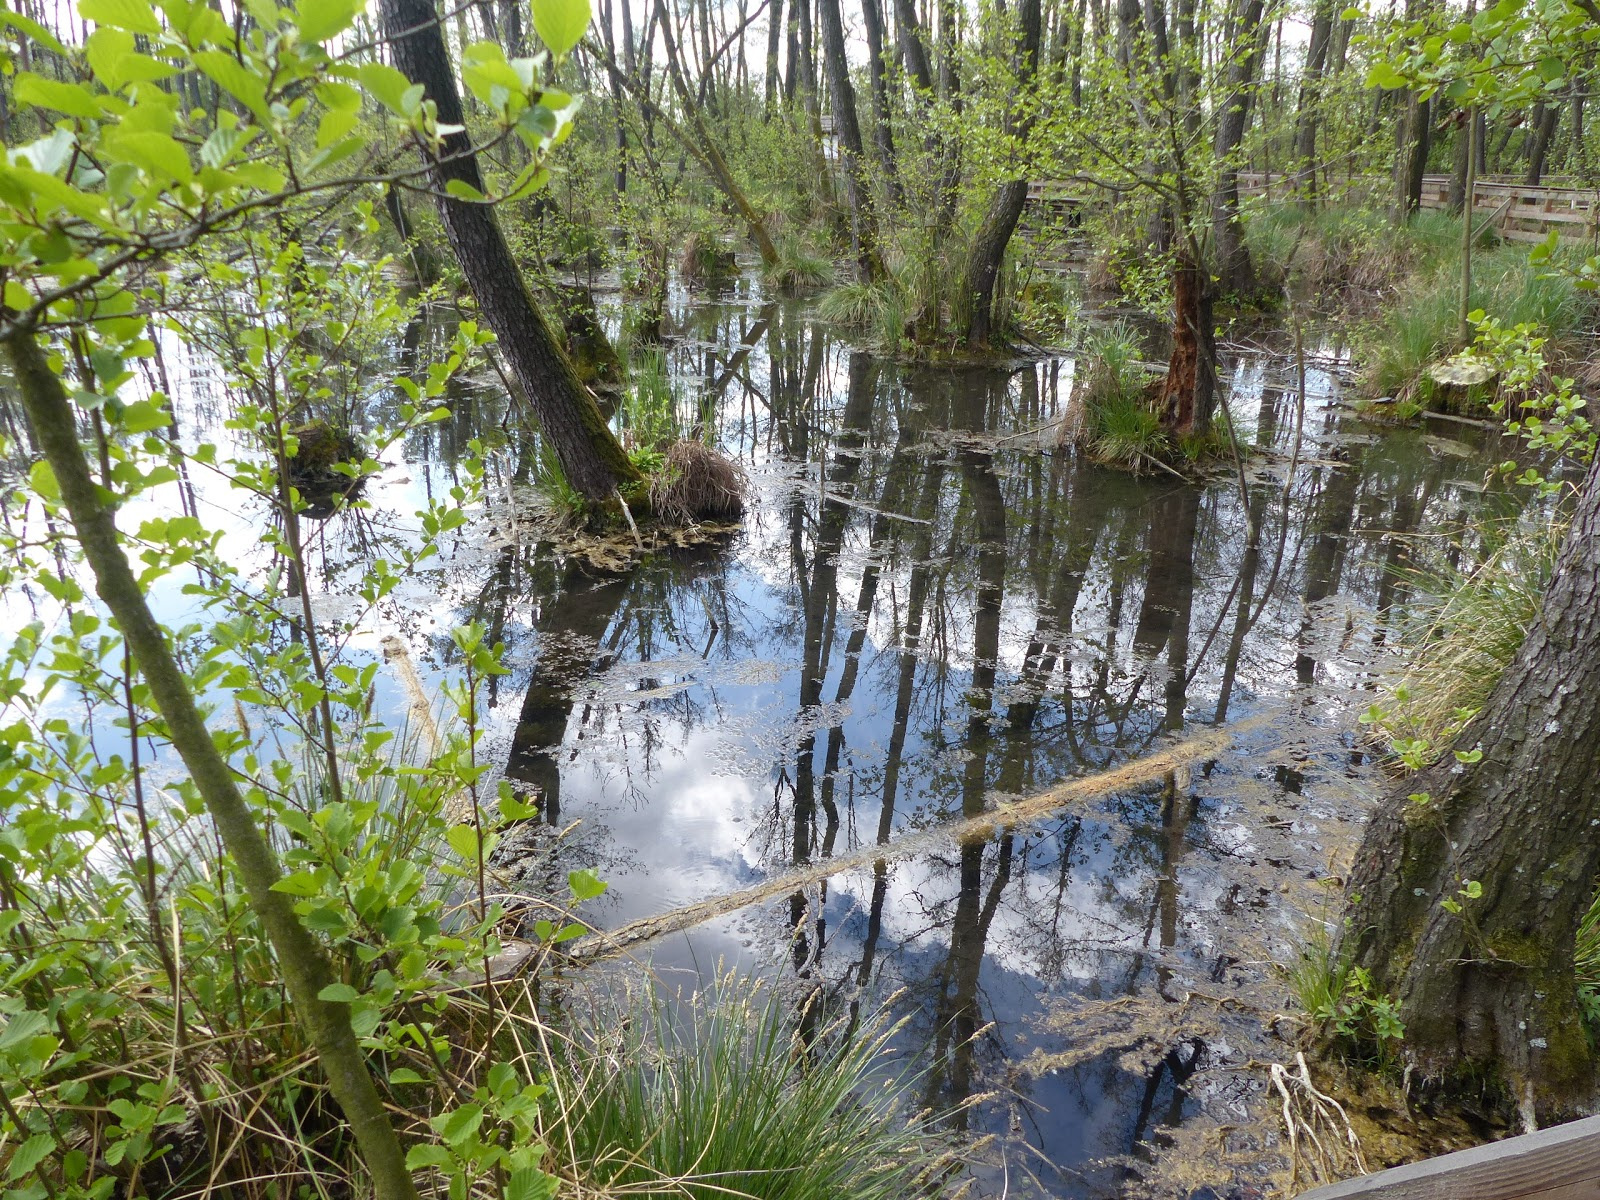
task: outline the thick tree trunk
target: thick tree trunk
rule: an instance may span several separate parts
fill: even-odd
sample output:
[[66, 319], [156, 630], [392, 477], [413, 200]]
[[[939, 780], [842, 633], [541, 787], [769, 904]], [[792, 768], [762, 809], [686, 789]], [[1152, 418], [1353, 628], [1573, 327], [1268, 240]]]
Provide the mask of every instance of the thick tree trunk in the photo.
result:
[[[446, 233], [486, 321], [517, 380], [523, 388], [571, 487], [590, 500], [607, 499], [621, 485], [641, 477], [608, 427], [591, 394], [584, 389], [543, 312], [536, 303], [490, 206], [441, 196], [438, 205]], [[380, 0], [381, 21], [398, 69], [424, 88], [426, 96], [435, 102], [440, 124], [463, 125], [459, 94], [432, 0]], [[484, 184], [465, 132], [445, 137], [442, 158], [425, 146], [422, 152], [431, 156], [440, 193], [448, 180], [460, 180], [482, 192]]]
[[[988, 348], [993, 332], [993, 313], [995, 288], [1006, 251], [1027, 200], [1028, 180], [1009, 180], [997, 187], [969, 253], [965, 287], [971, 306], [965, 339], [972, 348]], [[1038, 0], [1024, 0], [1024, 4], [1033, 3], [1036, 7]]]
[[[1600, 865], [1600, 551], [1600, 471], [1592, 467], [1538, 618], [1486, 705], [1456, 741], [1456, 749], [1482, 758], [1464, 765], [1448, 753], [1440, 763], [1393, 788], [1370, 822], [1351, 870], [1340, 954], [1371, 971], [1376, 989], [1395, 998], [1405, 1025], [1404, 1054], [1426, 1074], [1479, 1088], [1486, 1079], [1500, 1083], [1526, 1116], [1544, 1120], [1574, 1111], [1595, 1098], [1594, 1059], [1578, 1009], [1573, 963], [1575, 934], [1593, 896]], [[1462, 894], [1470, 880], [1482, 890], [1475, 899]], [[1443, 907], [1446, 899], [1460, 903], [1459, 914]]]
[[874, 282], [883, 274], [875, 209], [867, 172], [853, 86], [850, 79], [839, 0], [818, 0], [818, 12], [824, 55], [824, 68], [828, 78], [833, 107], [834, 128], [842, 163], [850, 222], [852, 248], [862, 282]]
[[1166, 377], [1156, 386], [1155, 410], [1160, 418], [1162, 429], [1170, 435], [1208, 433], [1216, 404], [1216, 367], [1214, 293], [1207, 272], [1186, 256], [1179, 261], [1174, 277], [1174, 311], [1173, 348]]

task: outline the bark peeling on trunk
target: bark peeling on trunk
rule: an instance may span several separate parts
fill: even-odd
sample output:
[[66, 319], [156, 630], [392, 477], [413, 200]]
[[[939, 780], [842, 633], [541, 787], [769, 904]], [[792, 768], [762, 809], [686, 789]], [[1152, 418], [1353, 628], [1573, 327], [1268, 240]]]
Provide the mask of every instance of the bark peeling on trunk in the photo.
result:
[[1215, 408], [1217, 383], [1213, 287], [1205, 271], [1188, 256], [1181, 258], [1174, 273], [1174, 313], [1173, 346], [1166, 377], [1156, 385], [1154, 407], [1167, 434], [1203, 434], [1209, 432]]
[[[1336, 952], [1371, 970], [1376, 989], [1395, 998], [1405, 1025], [1404, 1054], [1427, 1075], [1480, 1088], [1484, 1078], [1498, 1082], [1526, 1117], [1546, 1122], [1594, 1103], [1594, 1059], [1580, 1015], [1573, 965], [1576, 933], [1600, 874], [1600, 470], [1591, 470], [1538, 619], [1486, 705], [1459, 737], [1454, 748], [1482, 758], [1464, 765], [1448, 752], [1440, 763], [1394, 787], [1371, 820], [1351, 870], [1344, 929]], [[1476, 900], [1459, 897], [1468, 880], [1483, 888]], [[1459, 915], [1441, 906], [1446, 899], [1459, 899]]]

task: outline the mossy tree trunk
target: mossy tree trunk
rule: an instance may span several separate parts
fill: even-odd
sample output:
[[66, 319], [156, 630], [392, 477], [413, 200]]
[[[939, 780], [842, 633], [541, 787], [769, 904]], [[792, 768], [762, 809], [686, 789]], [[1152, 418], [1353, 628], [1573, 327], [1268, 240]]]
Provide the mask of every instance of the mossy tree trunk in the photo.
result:
[[[641, 478], [605, 421], [592, 395], [585, 389], [547, 319], [536, 302], [490, 206], [443, 196], [445, 182], [458, 179], [482, 193], [485, 187], [467, 134], [459, 131], [444, 138], [441, 154], [422, 148], [432, 161], [440, 196], [437, 204], [448, 239], [485, 318], [558, 458], [569, 485], [590, 500], [608, 499], [619, 486]], [[426, 96], [435, 102], [440, 124], [464, 126], [462, 106], [433, 0], [381, 0], [379, 7], [384, 33], [391, 46], [396, 68], [424, 87]]]
[[[1368, 826], [1351, 871], [1340, 953], [1370, 970], [1377, 989], [1394, 997], [1405, 1025], [1404, 1053], [1424, 1074], [1478, 1087], [1493, 1079], [1528, 1116], [1543, 1121], [1576, 1111], [1595, 1097], [1594, 1057], [1579, 1011], [1573, 964], [1576, 931], [1593, 897], [1600, 861], [1600, 469], [1592, 468], [1549, 586], [1540, 616], [1484, 708], [1457, 739], [1455, 750], [1482, 758], [1464, 765], [1448, 752], [1440, 763], [1392, 788]], [[1461, 895], [1470, 880], [1482, 889], [1476, 899]]]

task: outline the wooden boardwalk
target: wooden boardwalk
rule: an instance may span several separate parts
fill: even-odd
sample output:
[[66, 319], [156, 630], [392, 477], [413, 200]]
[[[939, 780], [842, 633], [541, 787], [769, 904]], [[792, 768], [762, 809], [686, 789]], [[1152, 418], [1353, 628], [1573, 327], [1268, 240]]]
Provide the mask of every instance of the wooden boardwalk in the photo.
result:
[[[1474, 215], [1480, 224], [1489, 223], [1505, 241], [1542, 242], [1553, 229], [1565, 242], [1597, 244], [1600, 227], [1600, 192], [1562, 182], [1532, 188], [1507, 177], [1480, 178], [1475, 187]], [[1028, 204], [1038, 208], [1074, 210], [1091, 205], [1093, 198], [1083, 184], [1071, 181], [1041, 180], [1029, 183]], [[1240, 190], [1249, 195], [1290, 198], [1290, 178], [1282, 174], [1240, 173]], [[1442, 211], [1449, 207], [1450, 176], [1430, 175], [1423, 177], [1422, 207]], [[1360, 194], [1369, 200], [1379, 199], [1392, 185], [1384, 178], [1353, 178], [1337, 184], [1335, 190], [1348, 194]]]
[[1600, 1117], [1594, 1117], [1348, 1180], [1302, 1193], [1299, 1200], [1594, 1200], [1600, 1196]]

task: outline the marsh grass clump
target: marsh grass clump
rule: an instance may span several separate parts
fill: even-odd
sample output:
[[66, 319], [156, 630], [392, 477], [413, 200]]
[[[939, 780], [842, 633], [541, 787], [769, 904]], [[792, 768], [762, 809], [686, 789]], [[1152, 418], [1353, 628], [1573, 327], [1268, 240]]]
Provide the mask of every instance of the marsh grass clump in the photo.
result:
[[[1460, 348], [1461, 292], [1459, 261], [1450, 259], [1420, 270], [1406, 278], [1396, 303], [1378, 320], [1361, 327], [1355, 339], [1356, 356], [1362, 365], [1361, 389], [1366, 397], [1387, 396], [1431, 408], [1450, 399], [1450, 390], [1431, 379], [1429, 370]], [[1556, 343], [1578, 331], [1588, 307], [1574, 283], [1575, 273], [1542, 268], [1530, 262], [1525, 251], [1512, 244], [1488, 250], [1475, 258], [1471, 307], [1493, 313], [1508, 324], [1529, 323], [1541, 327]]]
[[894, 1062], [891, 1044], [901, 1028], [882, 1012], [858, 1021], [803, 1012], [798, 1021], [781, 996], [761, 985], [729, 976], [694, 998], [668, 997], [655, 988], [624, 1004], [603, 997], [554, 1049], [549, 1081], [563, 1115], [563, 1137], [578, 1171], [601, 1195], [666, 1194], [697, 1200], [741, 1196], [778, 1200], [888, 1200], [945, 1194], [945, 1178], [956, 1163], [941, 1152], [940, 1136], [914, 1094], [916, 1078]]
[[897, 315], [904, 311], [904, 299], [900, 292], [900, 282], [892, 276], [871, 282], [853, 280], [836, 285], [822, 297], [818, 304], [818, 313], [823, 320], [863, 332], [882, 333]]
[[800, 238], [791, 235], [781, 238], [778, 245], [780, 259], [776, 265], [767, 269], [765, 275], [767, 282], [784, 295], [797, 295], [825, 285], [833, 279], [833, 265], [825, 256], [816, 252]]
[[649, 493], [652, 510], [658, 519], [686, 524], [701, 520], [730, 520], [743, 514], [749, 487], [748, 478], [738, 463], [700, 441], [686, 438], [676, 441], [665, 451], [661, 466], [651, 479]]
[[1460, 568], [1443, 558], [1407, 572], [1419, 599], [1413, 604], [1402, 633], [1407, 650], [1407, 665], [1378, 707], [1382, 711], [1381, 731], [1394, 742], [1415, 748], [1431, 758], [1444, 751], [1464, 724], [1481, 707], [1522, 644], [1539, 611], [1565, 531], [1563, 523], [1532, 529], [1517, 528], [1505, 534], [1474, 567]]

